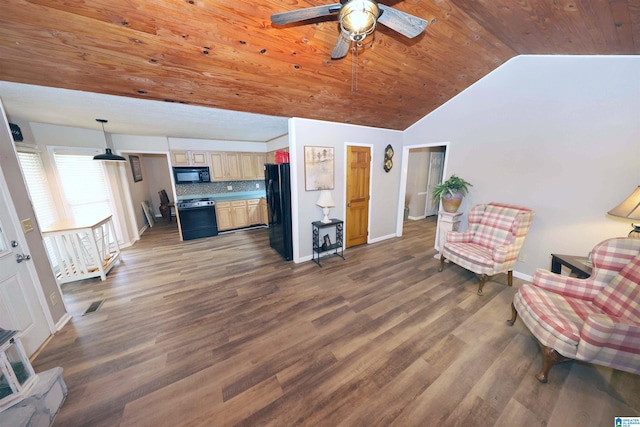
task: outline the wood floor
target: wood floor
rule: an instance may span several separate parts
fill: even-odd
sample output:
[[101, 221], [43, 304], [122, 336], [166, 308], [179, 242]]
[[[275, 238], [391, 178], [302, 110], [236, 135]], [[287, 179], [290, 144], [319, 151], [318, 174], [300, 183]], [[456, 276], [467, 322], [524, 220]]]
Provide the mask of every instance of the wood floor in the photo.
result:
[[[506, 325], [514, 291], [523, 282], [515, 278], [513, 288], [507, 287], [504, 274], [485, 284], [483, 298], [476, 295], [477, 283], [470, 273], [449, 263], [441, 274], [433, 251], [434, 220], [407, 221], [403, 237], [345, 250], [346, 260], [328, 257], [321, 268], [310, 261], [300, 264], [285, 262], [269, 247], [266, 228], [180, 243], [174, 225], [159, 225], [145, 232], [141, 241], [122, 252], [123, 261], [113, 269], [105, 282], [95, 279], [64, 285], [63, 290], [73, 320], [54, 337], [34, 361], [36, 372], [62, 365], [69, 395], [56, 419], [56, 426], [431, 426], [614, 426], [614, 416], [640, 416], [640, 376], [575, 362], [558, 365], [551, 371], [549, 383], [543, 386], [533, 377], [540, 365], [539, 347], [519, 319], [513, 328]], [[97, 312], [82, 316], [92, 302], [105, 300]]]

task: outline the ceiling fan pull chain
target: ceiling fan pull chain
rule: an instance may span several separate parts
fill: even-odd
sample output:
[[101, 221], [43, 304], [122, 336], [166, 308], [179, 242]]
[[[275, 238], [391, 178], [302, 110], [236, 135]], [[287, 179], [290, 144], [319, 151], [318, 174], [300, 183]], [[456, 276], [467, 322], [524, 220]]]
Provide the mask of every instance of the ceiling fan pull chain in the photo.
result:
[[355, 94], [354, 93], [354, 78], [355, 72], [354, 55], [355, 57], [357, 51], [356, 47], [355, 42], [351, 41], [351, 48], [352, 52], [351, 59], [351, 95]]
[[355, 91], [358, 92], [358, 59], [359, 47], [359, 43], [356, 42], [355, 45]]

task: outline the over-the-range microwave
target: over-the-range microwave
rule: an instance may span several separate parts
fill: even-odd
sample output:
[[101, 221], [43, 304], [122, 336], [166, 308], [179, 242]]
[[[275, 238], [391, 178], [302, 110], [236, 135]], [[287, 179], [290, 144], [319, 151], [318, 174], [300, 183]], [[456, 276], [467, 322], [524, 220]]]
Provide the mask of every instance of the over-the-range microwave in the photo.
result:
[[210, 182], [210, 178], [209, 167], [173, 167], [174, 177], [176, 184], [197, 183]]

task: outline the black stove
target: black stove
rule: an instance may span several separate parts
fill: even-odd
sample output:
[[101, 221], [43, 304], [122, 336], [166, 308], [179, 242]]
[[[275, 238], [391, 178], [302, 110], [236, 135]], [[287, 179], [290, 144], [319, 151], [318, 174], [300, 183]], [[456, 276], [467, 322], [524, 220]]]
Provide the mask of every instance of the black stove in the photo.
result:
[[217, 222], [215, 210], [215, 201], [209, 198], [195, 198], [180, 201], [177, 205], [180, 220], [183, 239], [187, 240], [204, 237], [214, 236], [218, 234], [217, 226]]
[[184, 200], [178, 203], [178, 208], [181, 209], [196, 208], [210, 206], [215, 206], [215, 201], [211, 199], [205, 198], [197, 198], [191, 199]]

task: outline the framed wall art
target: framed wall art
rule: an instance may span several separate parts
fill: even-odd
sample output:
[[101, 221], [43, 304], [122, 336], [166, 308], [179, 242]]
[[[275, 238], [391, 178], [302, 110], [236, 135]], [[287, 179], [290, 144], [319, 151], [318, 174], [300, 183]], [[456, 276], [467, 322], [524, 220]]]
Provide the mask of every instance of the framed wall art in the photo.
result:
[[130, 155], [129, 158], [133, 176], [134, 182], [137, 182], [142, 181], [143, 178], [139, 156], [135, 155]]
[[305, 191], [325, 190], [334, 189], [334, 147], [304, 146], [304, 153], [305, 177]]

